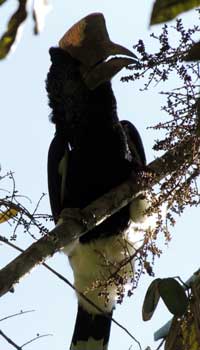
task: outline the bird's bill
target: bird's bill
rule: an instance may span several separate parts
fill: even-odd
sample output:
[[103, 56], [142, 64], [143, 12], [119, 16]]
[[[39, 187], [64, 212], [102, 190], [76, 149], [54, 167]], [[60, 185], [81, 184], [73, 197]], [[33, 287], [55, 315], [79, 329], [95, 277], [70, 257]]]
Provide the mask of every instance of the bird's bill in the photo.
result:
[[[104, 17], [101, 13], [93, 13], [80, 20], [69, 29], [64, 35], [59, 42], [59, 46], [70, 54], [74, 58], [78, 60], [81, 64], [81, 73], [86, 83], [91, 90], [107, 80], [109, 80], [124, 67], [137, 62], [137, 58], [131, 51], [124, 47], [111, 41], [108, 34]], [[108, 60], [109, 56], [122, 55], [128, 57], [113, 58]]]
[[83, 66], [81, 70], [82, 70], [82, 75], [86, 85], [88, 86], [88, 88], [92, 90], [96, 88], [103, 83], [107, 81], [108, 81], [119, 72], [122, 68], [126, 67], [131, 64], [136, 63], [134, 62], [136, 61], [131, 58], [114, 57], [107, 61], [102, 62], [98, 64], [89, 71], [87, 71], [86, 67]]

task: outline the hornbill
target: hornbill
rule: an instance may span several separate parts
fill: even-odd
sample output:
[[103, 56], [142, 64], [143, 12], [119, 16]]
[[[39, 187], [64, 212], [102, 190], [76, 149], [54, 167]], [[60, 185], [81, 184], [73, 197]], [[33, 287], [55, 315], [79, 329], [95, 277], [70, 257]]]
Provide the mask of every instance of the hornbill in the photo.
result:
[[[55, 124], [56, 132], [49, 149], [48, 160], [48, 181], [50, 201], [54, 222], [59, 224], [59, 217], [63, 208], [83, 208], [127, 179], [133, 173], [137, 173], [146, 163], [144, 148], [139, 134], [136, 128], [128, 121], [119, 121], [117, 113], [116, 102], [112, 89], [110, 79], [124, 67], [137, 62], [136, 56], [130, 51], [122, 46], [112, 42], [109, 38], [103, 15], [99, 13], [94, 13], [82, 19], [67, 31], [59, 43], [59, 47], [50, 48], [51, 65], [46, 82], [49, 104], [52, 109], [51, 120]], [[70, 350], [106, 350], [108, 345], [112, 314], [121, 286], [132, 278], [134, 266], [130, 262], [119, 269], [120, 264], [128, 257], [135, 252], [135, 234], [132, 222], [142, 222], [147, 201], [139, 197], [133, 204], [126, 206], [83, 236], [71, 246], [64, 249], [68, 256], [74, 275], [74, 284], [77, 291], [78, 307], [76, 322]], [[82, 293], [98, 307], [98, 310], [78, 293]], [[117, 280], [110, 278], [118, 269]]]

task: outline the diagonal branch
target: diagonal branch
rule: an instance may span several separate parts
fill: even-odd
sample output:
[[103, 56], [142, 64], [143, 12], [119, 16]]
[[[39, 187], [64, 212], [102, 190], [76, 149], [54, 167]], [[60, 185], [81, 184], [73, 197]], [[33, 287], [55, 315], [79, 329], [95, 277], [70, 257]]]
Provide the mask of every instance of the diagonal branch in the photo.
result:
[[15, 284], [36, 265], [42, 263], [46, 258], [51, 256], [60, 250], [65, 246], [74, 241], [103, 221], [109, 216], [113, 214], [136, 198], [141, 192], [149, 189], [156, 184], [167, 175], [178, 170], [181, 165], [190, 157], [193, 142], [192, 138], [181, 143], [173, 149], [167, 152], [161, 157], [155, 160], [148, 165], [149, 172], [144, 173], [137, 177], [133, 175], [130, 179], [97, 200], [85, 208], [79, 211], [77, 216], [77, 209], [65, 209], [62, 214], [63, 223], [55, 227], [49, 234], [44, 236], [32, 245], [0, 271], [0, 297], [12, 289]]
[[0, 336], [1, 336], [10, 344], [16, 349], [18, 350], [22, 350], [23, 349], [19, 346], [10, 338], [1, 330], [0, 331]]

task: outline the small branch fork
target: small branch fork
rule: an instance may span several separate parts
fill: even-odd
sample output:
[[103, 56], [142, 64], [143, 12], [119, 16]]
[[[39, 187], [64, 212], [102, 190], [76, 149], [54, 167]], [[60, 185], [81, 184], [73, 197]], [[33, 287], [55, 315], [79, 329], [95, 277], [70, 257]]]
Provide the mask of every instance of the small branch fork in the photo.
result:
[[22, 350], [23, 349], [19, 346], [10, 338], [1, 330], [0, 331], [0, 335], [10, 344], [15, 348], [18, 350]]
[[53, 334], [49, 334], [39, 335], [30, 340], [23, 344], [24, 345], [19, 346], [9, 337], [1, 330], [0, 331], [0, 336], [1, 336], [10, 344], [16, 349], [18, 350], [22, 350], [25, 346], [39, 339], [45, 337], [50, 336]]
[[[9, 337], [1, 330], [0, 331], [0, 337], [1, 335], [4, 339], [5, 340], [16, 349], [20, 350], [27, 345], [41, 338], [52, 335], [52, 334], [37, 335], [37, 336], [24, 343], [24, 344], [20, 346], [15, 343], [17, 342], [15, 342]], [[29, 313], [36, 311], [34, 310], [29, 310], [25, 311], [21, 311], [15, 314], [10, 315], [2, 318], [0, 321], [1, 322], [14, 317], [23, 315]], [[18, 250], [22, 250], [20, 248], [16, 247], [14, 247]]]

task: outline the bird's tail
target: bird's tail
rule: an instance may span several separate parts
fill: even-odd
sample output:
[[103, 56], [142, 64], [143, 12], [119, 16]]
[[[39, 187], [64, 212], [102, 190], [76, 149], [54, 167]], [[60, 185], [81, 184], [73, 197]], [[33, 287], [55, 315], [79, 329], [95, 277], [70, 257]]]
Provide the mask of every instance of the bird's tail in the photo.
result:
[[110, 337], [111, 319], [112, 313], [106, 315], [104, 314], [91, 314], [89, 313], [79, 305], [78, 307], [78, 311], [75, 326], [74, 332], [71, 345], [70, 350], [108, 350], [109, 335]]

